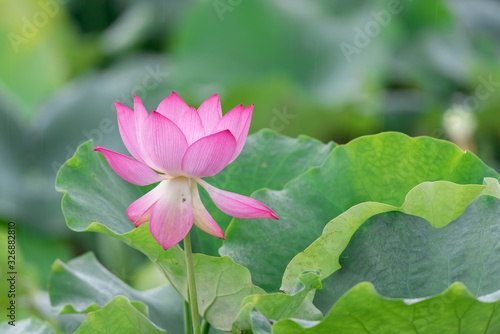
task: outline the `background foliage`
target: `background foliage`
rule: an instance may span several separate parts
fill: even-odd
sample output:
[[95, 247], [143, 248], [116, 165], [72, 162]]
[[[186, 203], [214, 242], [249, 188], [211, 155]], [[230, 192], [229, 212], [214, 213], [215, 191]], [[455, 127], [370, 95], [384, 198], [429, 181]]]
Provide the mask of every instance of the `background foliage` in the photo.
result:
[[[256, 104], [251, 132], [264, 128], [293, 137], [304, 134], [323, 141], [343, 144], [359, 136], [394, 130], [413, 136], [424, 135], [454, 141], [462, 147], [471, 149], [488, 165], [498, 170], [500, 155], [500, 20], [500, 2], [492, 0], [476, 2], [443, 0], [399, 1], [399, 11], [380, 22], [380, 11], [389, 9], [391, 1], [344, 1], [256, 0], [229, 1], [225, 0], [150, 0], [138, 2], [127, 0], [90, 1], [70, 0], [0, 0], [2, 7], [0, 17], [0, 76], [0, 220], [17, 222], [20, 282], [18, 320], [34, 315], [57, 326], [62, 332], [73, 332], [80, 315], [66, 315], [56, 318], [49, 312], [47, 284], [54, 260], [68, 261], [91, 250], [110, 272], [139, 291], [160, 286], [164, 281], [141, 253], [105, 235], [73, 232], [67, 227], [60, 208], [61, 194], [53, 190], [57, 171], [82, 142], [92, 138], [95, 144], [126, 153], [117, 129], [113, 99], [130, 105], [132, 94], [138, 95], [150, 111], [173, 89], [195, 107], [213, 93], [220, 93], [224, 112], [239, 104]], [[310, 162], [311, 167], [320, 164], [335, 145], [326, 146], [301, 138], [295, 145], [311, 152], [318, 151], [318, 163]], [[248, 185], [246, 196], [262, 186], [279, 192], [289, 180], [275, 178]], [[199, 249], [215, 256], [218, 246], [198, 240]], [[362, 31], [378, 22], [379, 29], [360, 44]], [[347, 43], [360, 51], [346, 57], [341, 47]], [[142, 312], [141, 306], [117, 299], [116, 303], [128, 304], [131, 312]], [[215, 182], [231, 187], [222, 174]], [[3, 293], [0, 299], [2, 309], [8, 301]], [[340, 206], [346, 210], [358, 200]], [[228, 224], [227, 216], [216, 218]], [[403, 197], [416, 183], [401, 193]], [[383, 202], [400, 206], [402, 202]]]

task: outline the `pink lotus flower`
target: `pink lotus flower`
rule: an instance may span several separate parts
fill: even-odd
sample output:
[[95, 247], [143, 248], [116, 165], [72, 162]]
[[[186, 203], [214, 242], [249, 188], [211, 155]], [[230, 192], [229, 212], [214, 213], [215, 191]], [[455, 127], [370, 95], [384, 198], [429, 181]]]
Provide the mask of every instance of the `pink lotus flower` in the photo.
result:
[[278, 219], [275, 213], [265, 205], [252, 198], [217, 189], [200, 178], [215, 175], [238, 157], [245, 143], [251, 120], [253, 105], [245, 108], [240, 105], [231, 110], [223, 117], [219, 98], [217, 94], [206, 100], [197, 110], [187, 105], [175, 92], [161, 102], [157, 110], [149, 114], [138, 97], [134, 97], [134, 111], [116, 101], [119, 129], [124, 144], [135, 159], [97, 146], [94, 151], [100, 151], [117, 174], [127, 181], [140, 186], [160, 182], [155, 188], [131, 204], [127, 210], [127, 215], [136, 227], [150, 220], [151, 234], [165, 250], [182, 241], [194, 224], [206, 232], [217, 237], [224, 239], [224, 233], [205, 208], [200, 199], [197, 183], [205, 188], [217, 207], [228, 215], [241, 218], [267, 218]]

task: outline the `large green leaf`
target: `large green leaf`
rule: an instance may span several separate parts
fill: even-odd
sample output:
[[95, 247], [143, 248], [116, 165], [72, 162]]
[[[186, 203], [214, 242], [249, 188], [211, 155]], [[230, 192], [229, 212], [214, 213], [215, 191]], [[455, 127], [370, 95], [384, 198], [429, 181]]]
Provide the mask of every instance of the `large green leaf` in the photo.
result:
[[[265, 316], [274, 322], [288, 317], [308, 321], [312, 319], [303, 315], [290, 315], [297, 307], [300, 294], [313, 289], [321, 289], [323, 280], [323, 289], [316, 292], [315, 302], [326, 314], [333, 303], [354, 285], [365, 280], [373, 282], [379, 293], [387, 297], [406, 298], [425, 297], [442, 293], [455, 279], [462, 282], [477, 295], [483, 295], [500, 289], [500, 285], [496, 283], [497, 271], [492, 263], [477, 263], [476, 258], [486, 258], [473, 252], [475, 242], [482, 242], [481, 254], [493, 254], [498, 251], [493, 241], [499, 238], [494, 232], [498, 227], [497, 212], [488, 212], [483, 205], [475, 213], [480, 212], [489, 217], [493, 227], [483, 223], [481, 229], [466, 229], [463, 225], [475, 227], [465, 209], [476, 197], [493, 199], [490, 194], [500, 197], [500, 187], [496, 179], [487, 179], [488, 186], [472, 185], [459, 185], [444, 181], [422, 183], [410, 191], [404, 204], [399, 208], [385, 204], [370, 202], [357, 205], [335, 219], [326, 226], [323, 235], [305, 251], [298, 254], [290, 264], [284, 278], [285, 290], [292, 295], [273, 294], [246, 297], [247, 302], [233, 326], [233, 331], [254, 329], [252, 320], [267, 324], [261, 317]], [[304, 282], [304, 274], [290, 275], [301, 270], [310, 270], [317, 269], [319, 276], [309, 272], [307, 277], [309, 284], [305, 284], [298, 295], [296, 286], [292, 293], [289, 282], [294, 278]], [[460, 267], [449, 273], [441, 254], [451, 254], [448, 259], [452, 263], [458, 259]], [[404, 219], [396, 220], [393, 216], [398, 211], [404, 212]], [[484, 266], [483, 278], [478, 281], [476, 275]], [[464, 236], [461, 243], [455, 243], [460, 233]], [[386, 225], [379, 226], [381, 218]], [[480, 284], [486, 289], [477, 289]], [[426, 217], [427, 221], [415, 216]], [[454, 223], [443, 227], [455, 219]], [[342, 271], [332, 272], [342, 267]], [[258, 313], [251, 311], [258, 308]]]
[[253, 194], [255, 198], [268, 205], [275, 211], [280, 219], [278, 223], [270, 223], [265, 220], [248, 220], [234, 219], [229, 227], [221, 254], [230, 256], [238, 263], [250, 269], [254, 282], [268, 291], [278, 290], [281, 279], [287, 265], [291, 259], [318, 238], [327, 222], [356, 204], [373, 201], [396, 206], [402, 205], [406, 195], [410, 190], [422, 182], [442, 180], [462, 184], [481, 184], [484, 177], [499, 178], [498, 174], [479, 160], [476, 156], [469, 152], [465, 153], [452, 143], [425, 137], [412, 138], [398, 133], [383, 133], [378, 135], [361, 137], [345, 145], [337, 146], [320, 167], [314, 168], [288, 183], [282, 191], [263, 190]]
[[[447, 289], [454, 281], [462, 282], [474, 296], [490, 294], [500, 289], [500, 264], [496, 255], [500, 253], [500, 200], [485, 194], [472, 202], [463, 214], [445, 227], [435, 228], [422, 218], [398, 212], [389, 212], [374, 216], [362, 224], [353, 235], [349, 243], [340, 256], [340, 269], [323, 281], [323, 289], [316, 294], [315, 303], [323, 310], [328, 310], [336, 300], [356, 284], [365, 281], [373, 283], [377, 291], [384, 296], [394, 298], [421, 298], [436, 295]], [[337, 259], [330, 258], [332, 263], [337, 264]]]
[[[319, 310], [312, 305], [309, 292], [316, 289], [321, 289], [321, 282], [317, 273], [310, 272], [304, 273], [298, 278], [298, 282], [293, 294], [289, 295], [282, 293], [265, 294], [248, 296], [242, 302], [243, 307], [233, 323], [232, 333], [246, 333], [252, 330], [256, 333], [255, 322], [255, 317], [273, 319], [274, 321], [282, 319], [295, 318], [306, 320], [321, 320], [323, 315]], [[269, 325], [264, 322], [265, 327]]]
[[500, 187], [496, 179], [486, 178], [487, 186], [473, 185], [459, 185], [445, 181], [430, 182], [422, 183], [409, 192], [403, 205], [399, 207], [375, 202], [367, 202], [359, 204], [338, 216], [326, 225], [321, 236], [302, 252], [296, 255], [289, 264], [283, 277], [281, 289], [287, 292], [291, 292], [294, 286], [294, 282], [304, 270], [318, 270], [322, 275], [323, 279], [342, 267], [339, 262], [342, 253], [347, 246], [353, 235], [364, 222], [375, 215], [393, 211], [397, 211], [424, 218], [434, 227], [443, 227], [461, 215], [469, 204], [478, 196], [484, 194], [489, 194], [500, 198]]
[[166, 331], [160, 329], [150, 322], [148, 318], [147, 306], [139, 302], [130, 302], [125, 296], [117, 296], [105, 306], [95, 311], [89, 313], [81, 326], [77, 330], [75, 334], [115, 333], [138, 333], [145, 334], [166, 333]]
[[59, 171], [56, 182], [56, 188], [60, 191], [65, 192], [62, 202], [62, 209], [68, 225], [72, 230], [81, 231], [85, 229], [93, 222], [103, 222], [112, 231], [119, 234], [125, 233], [134, 229], [134, 225], [126, 218], [126, 210], [129, 205], [143, 194], [140, 188], [126, 183], [108, 166], [105, 160], [93, 151], [92, 141], [88, 141], [80, 146], [74, 157], [67, 161]]
[[396, 333], [418, 334], [423, 333], [457, 333], [491, 334], [500, 332], [500, 290], [491, 295], [481, 297], [476, 299], [461, 283], [455, 283], [440, 295], [424, 300], [401, 300], [384, 298], [378, 294], [370, 283], [360, 283], [344, 295], [334, 306], [321, 322], [316, 322], [293, 320], [281, 320], [274, 324], [272, 334], [290, 334], [373, 333], [379, 334]]
[[147, 291], [141, 292], [132, 288], [108, 271], [100, 264], [92, 253], [88, 253], [65, 263], [59, 260], [54, 263], [52, 272], [49, 282], [49, 294], [53, 309], [61, 314], [68, 313], [86, 313], [94, 311], [104, 306], [118, 295], [126, 296], [130, 301], [139, 301], [147, 305], [149, 310], [151, 321], [171, 333], [183, 333], [182, 321], [177, 320], [182, 317], [182, 308], [183, 300], [169, 284]]

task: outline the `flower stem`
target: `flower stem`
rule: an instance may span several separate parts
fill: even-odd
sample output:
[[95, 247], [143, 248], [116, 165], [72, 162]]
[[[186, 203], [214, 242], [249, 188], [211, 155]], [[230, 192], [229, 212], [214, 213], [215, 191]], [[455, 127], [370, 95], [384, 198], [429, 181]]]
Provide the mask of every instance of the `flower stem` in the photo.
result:
[[205, 320], [207, 319], [204, 319], [201, 326], [201, 330], [202, 334], [208, 334], [210, 330], [210, 324]]
[[187, 334], [191, 334], [192, 332], [192, 327], [191, 323], [190, 310], [189, 303], [185, 301], [183, 302], [184, 320], [184, 333]]
[[193, 327], [193, 334], [201, 334], [198, 309], [198, 305], [196, 287], [194, 271], [194, 264], [193, 260], [190, 233], [188, 233], [184, 239], [184, 247], [186, 263], [188, 280], [188, 290], [189, 302], [191, 309], [191, 316]]

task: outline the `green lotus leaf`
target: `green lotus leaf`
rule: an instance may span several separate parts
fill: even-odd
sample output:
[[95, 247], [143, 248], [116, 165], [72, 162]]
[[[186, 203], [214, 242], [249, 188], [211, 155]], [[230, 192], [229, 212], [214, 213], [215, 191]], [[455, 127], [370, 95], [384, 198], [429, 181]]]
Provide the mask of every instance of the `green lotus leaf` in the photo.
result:
[[347, 246], [353, 235], [362, 224], [371, 217], [383, 213], [398, 211], [411, 215], [424, 218], [433, 226], [438, 228], [446, 225], [460, 216], [471, 202], [479, 196], [491, 194], [500, 198], [500, 187], [498, 181], [492, 178], [485, 178], [487, 186], [475, 185], [459, 185], [445, 181], [429, 182], [422, 183], [409, 192], [402, 206], [398, 207], [381, 203], [369, 202], [358, 204], [334, 219], [326, 225], [321, 236], [302, 252], [298, 254], [289, 264], [283, 278], [282, 289], [287, 292], [292, 292], [294, 281], [304, 270], [318, 270], [324, 279], [342, 267], [340, 264], [341, 254]]
[[[234, 219], [227, 230], [226, 239], [219, 253], [231, 256], [236, 262], [250, 269], [254, 282], [269, 292], [278, 291], [283, 274], [289, 262], [318, 238], [329, 221], [356, 205], [365, 202], [375, 202], [398, 207], [402, 205], [408, 192], [416, 186], [424, 182], [447, 181], [463, 185], [473, 184], [482, 185], [484, 177], [499, 178], [498, 174], [470, 152], [464, 152], [452, 143], [427, 137], [411, 138], [401, 133], [383, 133], [376, 135], [358, 138], [347, 144], [338, 146], [332, 151], [321, 166], [312, 169], [291, 181], [281, 190], [262, 190], [254, 193], [253, 197], [272, 208], [280, 218], [279, 222], [273, 223], [261, 219], [250, 220]], [[296, 280], [296, 276], [289, 280], [292, 288]], [[298, 270], [296, 274], [309, 270], [314, 269]]]
[[166, 331], [157, 328], [148, 318], [147, 306], [140, 302], [130, 302], [125, 296], [118, 296], [103, 307], [95, 311], [88, 313], [84, 322], [75, 332], [75, 334], [113, 333], [138, 333], [145, 334], [166, 333]]
[[135, 290], [110, 272], [100, 264], [92, 253], [87, 253], [66, 263], [58, 260], [53, 264], [53, 269], [49, 281], [49, 295], [53, 309], [61, 314], [68, 313], [87, 313], [95, 311], [103, 307], [115, 297], [121, 295], [132, 301], [139, 301], [148, 307], [151, 321], [160, 327], [165, 329], [169, 332], [181, 333], [183, 331], [182, 322], [177, 320], [183, 316], [182, 309], [183, 300], [169, 284], [150, 290], [142, 292]]
[[454, 283], [444, 292], [436, 296], [425, 299], [391, 299], [380, 296], [371, 284], [365, 282], [357, 285], [351, 289], [342, 297], [338, 301], [322, 321], [316, 322], [287, 319], [276, 322], [272, 328], [272, 334], [292, 334], [371, 333], [375, 334], [400, 333], [410, 334], [429, 333], [458, 333], [491, 334], [500, 332], [500, 292], [478, 298], [474, 297], [461, 283]]
[[[255, 321], [261, 322], [257, 319], [269, 318], [275, 320], [290, 318], [296, 318], [308, 320], [321, 320], [323, 317], [322, 313], [311, 303], [314, 294], [309, 293], [317, 289], [321, 289], [322, 285], [317, 272], [308, 272], [299, 276], [297, 285], [292, 295], [288, 295], [283, 293], [277, 293], [247, 296], [242, 303], [243, 307], [233, 323], [232, 331], [236, 333], [245, 333], [255, 329]], [[269, 323], [264, 321], [266, 328]]]
[[323, 289], [316, 294], [314, 302], [321, 310], [328, 311], [334, 302], [356, 284], [365, 281], [371, 282], [382, 296], [394, 298], [422, 298], [439, 294], [455, 282], [461, 282], [475, 297], [492, 293], [500, 289], [500, 264], [496, 255], [500, 253], [500, 199], [485, 194], [474, 200], [462, 215], [445, 226], [437, 228], [428, 223], [425, 219], [400, 212], [388, 212], [373, 216], [364, 222], [356, 231], [340, 256], [340, 269], [322, 281]]

